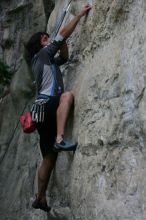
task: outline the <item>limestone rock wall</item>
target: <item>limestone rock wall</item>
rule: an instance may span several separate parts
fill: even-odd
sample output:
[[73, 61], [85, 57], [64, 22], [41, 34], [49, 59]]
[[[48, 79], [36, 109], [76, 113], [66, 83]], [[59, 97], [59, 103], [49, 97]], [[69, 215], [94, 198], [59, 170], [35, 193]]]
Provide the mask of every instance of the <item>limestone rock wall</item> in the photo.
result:
[[[23, 86], [20, 86], [20, 75], [16, 71], [11, 87], [11, 94], [5, 97], [0, 107], [2, 114], [0, 118], [1, 146], [1, 179], [0, 183], [1, 197], [0, 205], [1, 215], [1, 219], [38, 219], [61, 220], [146, 220], [146, 179], [145, 175], [146, 169], [146, 119], [145, 115], [146, 97], [145, 91], [146, 81], [146, 57], [145, 53], [146, 45], [146, 32], [145, 28], [146, 22], [146, 4], [145, 0], [111, 0], [105, 1], [93, 0], [93, 9], [85, 19], [83, 18], [68, 42], [70, 53], [70, 59], [67, 65], [62, 68], [66, 89], [72, 89], [75, 94], [75, 108], [71, 115], [67, 126], [66, 137], [78, 142], [78, 147], [76, 153], [60, 153], [59, 157], [48, 188], [48, 200], [53, 207], [49, 217], [39, 211], [35, 211], [30, 209], [31, 199], [35, 190], [35, 172], [38, 158], [40, 158], [37, 147], [32, 148], [38, 141], [35, 133], [31, 137], [25, 135], [18, 129], [9, 145], [6, 144], [9, 139], [17, 117], [21, 107], [31, 93], [31, 88], [28, 71], [29, 70], [25, 69], [26, 75]], [[62, 9], [68, 1], [55, 0], [55, 9], [52, 13], [47, 26], [48, 31], [51, 31]], [[87, 1], [73, 1], [70, 12], [67, 16], [67, 20], [71, 19], [73, 15], [77, 13], [81, 5]], [[44, 16], [43, 2], [39, 1], [41, 9], [37, 8]], [[22, 70], [25, 63], [24, 58], [18, 70]], [[34, 30], [34, 23], [27, 33], [31, 34]], [[36, 16], [37, 12], [33, 9], [34, 16]], [[40, 22], [35, 30], [40, 28]], [[27, 90], [22, 91], [22, 88], [27, 88]]]

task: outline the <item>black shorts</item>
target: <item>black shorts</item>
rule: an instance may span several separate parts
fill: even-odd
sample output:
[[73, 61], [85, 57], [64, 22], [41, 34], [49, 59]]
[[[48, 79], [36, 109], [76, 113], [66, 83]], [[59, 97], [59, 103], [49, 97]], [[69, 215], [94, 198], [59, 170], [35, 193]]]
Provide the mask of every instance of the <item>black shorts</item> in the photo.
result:
[[60, 98], [58, 97], [50, 97], [49, 101], [45, 104], [45, 111], [44, 122], [38, 123], [37, 124], [37, 130], [39, 134], [40, 138], [40, 147], [43, 158], [44, 157], [48, 154], [53, 152], [52, 148], [55, 142], [55, 140], [57, 133], [57, 123], [56, 118], [57, 110], [59, 103]]

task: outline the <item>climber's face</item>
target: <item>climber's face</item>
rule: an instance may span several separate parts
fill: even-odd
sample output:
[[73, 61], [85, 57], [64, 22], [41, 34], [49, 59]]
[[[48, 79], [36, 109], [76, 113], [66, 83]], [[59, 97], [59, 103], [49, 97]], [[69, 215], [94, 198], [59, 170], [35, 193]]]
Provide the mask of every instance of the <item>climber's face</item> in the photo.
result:
[[51, 41], [51, 40], [48, 36], [44, 34], [44, 35], [41, 36], [41, 45], [44, 47], [48, 45]]

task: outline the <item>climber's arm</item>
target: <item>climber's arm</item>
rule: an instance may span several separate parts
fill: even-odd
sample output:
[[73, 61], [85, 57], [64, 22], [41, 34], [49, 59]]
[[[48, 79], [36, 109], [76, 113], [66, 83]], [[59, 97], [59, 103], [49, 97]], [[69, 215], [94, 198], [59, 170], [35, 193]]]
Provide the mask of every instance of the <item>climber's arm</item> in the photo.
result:
[[60, 49], [60, 57], [66, 60], [68, 60], [69, 55], [68, 51], [68, 47], [66, 42], [65, 42]]
[[67, 48], [65, 44], [65, 40], [71, 35], [75, 28], [78, 23], [83, 16], [86, 15], [91, 8], [92, 7], [88, 4], [84, 6], [78, 15], [75, 16], [68, 24], [63, 27], [59, 33], [55, 38], [53, 42], [46, 47], [45, 50], [47, 50], [49, 56], [51, 61], [51, 57], [54, 57], [58, 50], [59, 51], [60, 49], [60, 56], [58, 57], [68, 58], [68, 52]]
[[81, 17], [82, 17], [88, 13], [88, 12], [91, 8], [92, 7], [88, 4], [86, 4], [82, 9], [79, 14], [74, 17], [67, 25], [63, 27], [59, 33], [62, 37], [66, 39], [71, 35], [79, 21], [80, 21]]
[[54, 59], [56, 64], [60, 66], [61, 65], [62, 65], [67, 62], [69, 56], [68, 52], [68, 48], [66, 42], [64, 42], [64, 43], [60, 48], [59, 52], [59, 56], [55, 57]]
[[62, 46], [60, 48], [60, 53], [58, 57], [56, 59], [55, 57], [55, 62], [59, 65], [61, 65], [65, 63], [67, 61], [68, 57], [68, 48], [66, 43], [65, 40], [66, 39], [71, 35], [79, 21], [80, 21], [80, 18], [86, 14], [87, 14], [87, 13], [91, 8], [92, 7], [88, 4], [84, 6], [80, 13], [76, 16], [64, 27], [63, 28], [59, 33], [60, 38], [61, 40], [61, 37], [64, 42]]

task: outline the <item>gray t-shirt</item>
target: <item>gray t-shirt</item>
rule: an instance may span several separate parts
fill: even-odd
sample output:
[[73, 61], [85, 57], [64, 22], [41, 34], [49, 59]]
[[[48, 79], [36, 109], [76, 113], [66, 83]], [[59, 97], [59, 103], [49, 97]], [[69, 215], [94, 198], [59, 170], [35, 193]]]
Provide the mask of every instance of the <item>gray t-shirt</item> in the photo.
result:
[[37, 95], [42, 94], [49, 96], [57, 96], [61, 95], [64, 91], [64, 88], [62, 76], [59, 66], [65, 63], [68, 60], [66, 60], [60, 56], [56, 57], [54, 57], [64, 42], [64, 38], [62, 36], [58, 35], [54, 40], [53, 42], [48, 45], [44, 47], [33, 57], [32, 62], [32, 70], [36, 83], [37, 91]]

